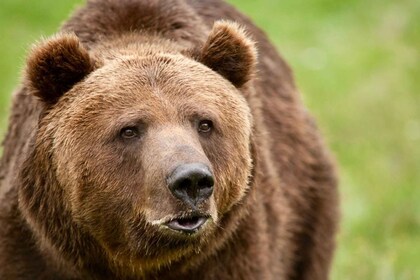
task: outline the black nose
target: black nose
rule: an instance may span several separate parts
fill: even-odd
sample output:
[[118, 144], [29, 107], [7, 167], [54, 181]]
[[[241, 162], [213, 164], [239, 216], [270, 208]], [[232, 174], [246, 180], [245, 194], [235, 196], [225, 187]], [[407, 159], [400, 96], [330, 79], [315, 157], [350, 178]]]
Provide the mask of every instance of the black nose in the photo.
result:
[[168, 178], [168, 187], [175, 197], [188, 204], [196, 205], [210, 197], [213, 191], [214, 180], [212, 174], [207, 166], [201, 163], [191, 163], [187, 164], [184, 164], [177, 167]]

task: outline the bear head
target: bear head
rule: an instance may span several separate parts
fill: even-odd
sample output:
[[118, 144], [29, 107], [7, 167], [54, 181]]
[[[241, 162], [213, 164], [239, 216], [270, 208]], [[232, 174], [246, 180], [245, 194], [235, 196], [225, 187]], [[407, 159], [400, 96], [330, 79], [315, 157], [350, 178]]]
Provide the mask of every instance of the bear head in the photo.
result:
[[256, 62], [256, 48], [240, 26], [233, 22], [216, 22], [203, 45], [184, 52], [173, 51], [176, 47], [173, 42], [157, 39], [151, 43], [119, 44], [131, 46], [122, 51], [110, 43], [102, 48], [87, 50], [75, 35], [61, 34], [42, 43], [34, 48], [28, 58], [26, 74], [27, 87], [43, 105], [32, 153], [26, 161], [23, 173], [24, 182], [19, 191], [20, 206], [30, 226], [45, 246], [65, 255], [66, 260], [79, 264], [92, 250], [99, 250], [117, 263], [141, 263], [143, 268], [168, 263], [198, 251], [215, 234], [224, 218], [234, 206], [240, 204], [249, 189], [253, 170], [252, 139], [252, 114], [243, 93], [250, 85]]

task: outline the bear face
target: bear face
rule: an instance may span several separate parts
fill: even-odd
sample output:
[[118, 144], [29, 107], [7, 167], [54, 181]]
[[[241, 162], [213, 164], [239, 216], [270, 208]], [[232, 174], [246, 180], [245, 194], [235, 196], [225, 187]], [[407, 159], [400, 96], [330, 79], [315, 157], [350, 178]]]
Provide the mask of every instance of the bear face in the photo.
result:
[[[179, 57], [157, 57], [123, 61], [99, 69], [67, 94], [68, 101], [63, 104], [58, 103], [49, 113], [49, 125], [55, 128], [49, 134], [55, 141], [53, 149], [53, 165], [57, 167], [57, 178], [65, 190], [70, 190], [69, 199], [73, 213], [93, 228], [100, 228], [101, 217], [84, 217], [87, 213], [118, 213], [112, 220], [109, 216], [102, 217], [105, 224], [109, 222], [110, 229], [115, 230], [115, 220], [122, 215], [112, 209], [130, 208], [130, 216], [121, 220], [131, 221], [143, 216], [148, 223], [160, 225], [172, 219], [186, 215], [192, 211], [197, 211], [199, 215], [209, 216], [217, 223], [217, 208], [222, 214], [241, 199], [246, 189], [251, 163], [249, 150], [251, 126], [250, 114], [244, 99], [232, 85], [198, 63]], [[197, 163], [207, 166], [214, 177], [214, 195], [197, 205], [197, 209], [177, 199], [167, 186], [169, 177], [179, 165]], [[211, 124], [211, 131], [201, 131], [199, 126], [206, 122]], [[109, 78], [114, 73], [124, 76], [116, 81]], [[115, 197], [122, 200], [114, 203]], [[128, 132], [134, 135], [124, 135]]]
[[[194, 58], [161, 50], [162, 44], [156, 45], [157, 51], [153, 53], [154, 45], [145, 47], [138, 44], [120, 51], [106, 52], [103, 48], [100, 52], [88, 53], [73, 35], [62, 35], [45, 43], [34, 50], [28, 61], [28, 80], [31, 91], [43, 101], [46, 110], [41, 114], [32, 161], [50, 171], [45, 176], [50, 189], [49, 194], [57, 192], [61, 195], [52, 202], [71, 215], [62, 218], [68, 227], [89, 236], [115, 261], [128, 263], [137, 262], [151, 262], [157, 265], [170, 262], [196, 250], [211, 237], [224, 215], [246, 195], [252, 171], [252, 116], [242, 92], [251, 76], [255, 58], [253, 46], [237, 25], [229, 23], [217, 23], [201, 49], [192, 51]], [[27, 219], [50, 247], [59, 247], [60, 240], [50, 240], [44, 221], [40, 220], [29, 193], [28, 187], [20, 189], [20, 199], [26, 206]], [[130, 48], [148, 50], [147, 52], [132, 52]], [[46, 195], [32, 190], [31, 195]]]

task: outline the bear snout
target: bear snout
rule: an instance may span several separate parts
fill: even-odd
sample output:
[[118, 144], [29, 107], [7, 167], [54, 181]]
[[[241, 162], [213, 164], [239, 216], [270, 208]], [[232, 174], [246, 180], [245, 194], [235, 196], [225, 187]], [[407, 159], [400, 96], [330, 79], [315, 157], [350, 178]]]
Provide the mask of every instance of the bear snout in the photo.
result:
[[168, 177], [167, 180], [168, 188], [175, 197], [181, 201], [194, 209], [201, 203], [207, 200], [213, 194], [214, 180], [213, 174], [208, 166], [202, 163], [188, 163], [184, 164], [178, 165]]

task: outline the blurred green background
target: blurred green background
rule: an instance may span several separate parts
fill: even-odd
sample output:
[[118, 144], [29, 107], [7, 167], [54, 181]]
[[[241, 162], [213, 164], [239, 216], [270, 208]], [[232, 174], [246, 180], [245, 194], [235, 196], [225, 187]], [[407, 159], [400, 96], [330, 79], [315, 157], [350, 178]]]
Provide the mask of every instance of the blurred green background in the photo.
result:
[[[265, 30], [294, 70], [298, 85], [302, 92], [304, 101], [318, 120], [320, 126], [337, 158], [340, 167], [342, 208], [342, 222], [331, 279], [420, 279], [420, 62], [420, 1], [414, 0], [368, 0], [349, 0], [345, 1], [329, 0], [230, 0], [232, 4], [253, 18], [256, 23]], [[61, 23], [82, 0], [61, 1], [47, 0], [30, 1], [20, 0], [0, 0], [0, 133], [4, 135], [11, 93], [18, 83], [28, 47], [42, 36], [47, 36], [55, 32]]]

